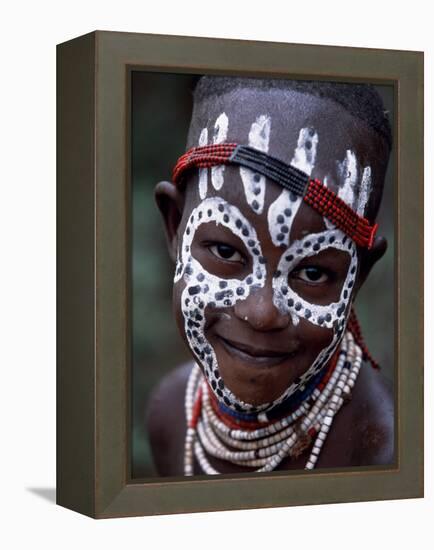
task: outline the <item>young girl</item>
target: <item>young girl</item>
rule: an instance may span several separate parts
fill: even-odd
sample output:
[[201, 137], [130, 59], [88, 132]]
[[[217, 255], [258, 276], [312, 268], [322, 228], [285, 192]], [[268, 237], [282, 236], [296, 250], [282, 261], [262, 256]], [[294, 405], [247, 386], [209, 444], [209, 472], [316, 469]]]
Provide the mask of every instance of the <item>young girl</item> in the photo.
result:
[[373, 265], [383, 256], [387, 245], [375, 226], [391, 145], [391, 132], [380, 98], [369, 85], [212, 77], [202, 77], [196, 88], [186, 153], [177, 161], [171, 182], [159, 182], [155, 193], [164, 219], [170, 254], [175, 263], [173, 307], [179, 329], [194, 359], [170, 373], [153, 393], [148, 410], [148, 429], [156, 468], [161, 476], [192, 475], [391, 464], [393, 460], [393, 399], [379, 371], [362, 362], [366, 358], [376, 366], [363, 342], [352, 304]]

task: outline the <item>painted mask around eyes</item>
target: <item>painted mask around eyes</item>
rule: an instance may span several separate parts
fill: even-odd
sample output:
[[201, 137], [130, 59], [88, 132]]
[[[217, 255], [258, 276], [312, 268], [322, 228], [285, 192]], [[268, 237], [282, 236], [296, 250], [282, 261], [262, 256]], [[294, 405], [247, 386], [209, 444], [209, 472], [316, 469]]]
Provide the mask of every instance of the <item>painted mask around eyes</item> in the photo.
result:
[[[290, 313], [294, 324], [298, 324], [299, 320], [303, 318], [316, 325], [327, 328], [341, 328], [345, 320], [345, 312], [349, 303], [354, 284], [357, 271], [357, 258], [356, 247], [352, 241], [338, 228], [308, 235], [302, 239], [294, 242], [282, 255], [273, 278], [273, 300], [275, 305], [280, 311]], [[347, 253], [350, 257], [350, 262], [345, 281], [341, 289], [339, 299], [326, 305], [311, 303], [298, 294], [288, 283], [289, 276], [304, 258], [312, 257], [329, 248], [333, 248]]]
[[[342, 328], [355, 281], [358, 262], [356, 244], [344, 232], [334, 226], [330, 221], [323, 217], [326, 230], [321, 232], [310, 234], [299, 240], [294, 241], [289, 247], [289, 236], [293, 222], [301, 205], [301, 199], [287, 190], [283, 190], [279, 196], [270, 206], [268, 213], [269, 230], [273, 244], [284, 248], [277, 270], [273, 277], [273, 300], [276, 307], [281, 311], [290, 314], [294, 324], [298, 324], [299, 320], [303, 318], [316, 325], [328, 328]], [[344, 252], [350, 256], [350, 263], [347, 270], [346, 278], [337, 301], [322, 306], [310, 303], [297, 294], [288, 283], [289, 276], [300, 262], [305, 258], [314, 256], [329, 248], [333, 248]]]
[[[215, 352], [205, 336], [205, 307], [222, 308], [233, 307], [237, 300], [246, 299], [254, 288], [260, 288], [264, 286], [266, 278], [266, 270], [261, 248], [256, 232], [249, 222], [235, 206], [218, 197], [213, 197], [205, 200], [193, 210], [185, 229], [182, 241], [182, 248], [178, 257], [174, 281], [175, 283], [183, 277], [186, 284], [181, 297], [181, 305], [185, 323], [185, 331], [189, 345], [196, 357], [203, 367], [205, 375], [215, 395], [229, 407], [240, 410], [253, 410], [252, 406], [239, 400], [225, 385], [221, 377]], [[201, 224], [210, 222], [220, 224], [228, 229], [243, 242], [252, 259], [252, 272], [243, 279], [224, 279], [209, 273], [191, 253], [191, 247], [196, 231]]]
[[[273, 304], [283, 313], [288, 313], [291, 317], [293, 324], [296, 325], [303, 319], [315, 325], [328, 328], [333, 330], [333, 336], [329, 345], [321, 351], [308, 370], [285, 391], [272, 405], [276, 406], [291, 395], [298, 389], [303, 389], [305, 384], [323, 368], [336, 350], [346, 327], [358, 263], [356, 247], [353, 241], [340, 230], [335, 228], [318, 233], [308, 235], [302, 239], [294, 242], [282, 255], [276, 272], [273, 278]], [[351, 257], [346, 277], [341, 289], [339, 299], [326, 305], [320, 305], [309, 302], [299, 295], [288, 283], [289, 275], [303, 258], [311, 257], [329, 248], [334, 248], [345, 252]]]
[[[265, 285], [267, 275], [260, 244], [254, 229], [237, 208], [218, 197], [207, 198], [207, 169], [199, 168], [199, 194], [203, 201], [192, 213], [186, 227], [175, 273], [175, 282], [184, 276], [186, 286], [182, 294], [182, 310], [185, 321], [185, 331], [190, 346], [198, 360], [203, 365], [205, 376], [218, 400], [234, 410], [246, 412], [262, 412], [271, 410], [300, 389], [326, 365], [336, 350], [344, 332], [350, 309], [358, 262], [355, 242], [323, 216], [326, 231], [307, 236], [289, 245], [291, 226], [302, 203], [302, 198], [285, 189], [270, 206], [267, 213], [270, 235], [274, 244], [284, 249], [276, 272], [273, 277], [273, 303], [281, 311], [290, 315], [295, 325], [302, 319], [308, 322], [332, 330], [332, 337], [329, 345], [321, 351], [305, 373], [290, 386], [275, 401], [257, 406], [239, 400], [225, 385], [221, 377], [215, 352], [205, 336], [204, 331], [205, 324], [204, 311], [207, 306], [218, 308], [233, 307], [237, 301], [246, 299], [255, 287], [260, 288]], [[191, 254], [191, 245], [195, 232], [200, 225], [208, 221], [223, 225], [242, 241], [252, 257], [253, 272], [242, 280], [220, 278], [207, 272]], [[290, 273], [303, 258], [312, 256], [330, 247], [347, 253], [350, 257], [346, 278], [337, 301], [326, 305], [311, 304], [297, 294], [288, 283]], [[357, 212], [362, 215], [370, 192], [370, 167], [364, 167], [360, 196], [356, 198], [353, 191], [357, 178], [357, 161], [352, 151], [347, 151], [347, 158], [339, 165], [343, 174], [348, 174], [344, 179], [344, 184], [339, 190], [339, 196], [353, 208], [357, 205]], [[301, 128], [291, 165], [310, 175], [315, 164], [318, 135], [313, 128]], [[244, 188], [247, 203], [256, 214], [262, 213], [265, 190], [265, 178], [250, 170], [240, 167], [240, 175]], [[270, 133], [270, 117], [261, 115], [252, 125], [249, 135], [249, 145], [266, 152]], [[220, 143], [227, 139], [228, 120], [223, 112], [217, 119], [214, 129], [213, 144]], [[211, 182], [217, 192], [223, 184], [224, 166], [214, 166], [211, 170]], [[198, 144], [206, 145], [208, 135], [206, 127], [201, 134]]]
[[[205, 375], [216, 397], [226, 405], [236, 411], [257, 412], [269, 410], [282, 402], [300, 388], [325, 365], [334, 352], [344, 331], [346, 320], [345, 312], [349, 310], [348, 306], [357, 266], [356, 246], [341, 230], [333, 229], [307, 236], [303, 239], [295, 242], [282, 254], [277, 271], [273, 279], [273, 302], [281, 311], [289, 313], [295, 325], [301, 317], [314, 324], [333, 329], [333, 337], [329, 346], [322, 350], [310, 368], [278, 398], [272, 402], [256, 406], [241, 401], [226, 387], [220, 374], [216, 354], [205, 334], [205, 310], [207, 306], [215, 308], [229, 308], [234, 306], [237, 301], [246, 299], [255, 288], [261, 288], [265, 285], [267, 274], [260, 243], [254, 229], [238, 208], [219, 197], [212, 197], [205, 200], [193, 210], [185, 229], [175, 273], [175, 283], [183, 277], [186, 284], [181, 297], [181, 305], [185, 323], [185, 331], [189, 346], [203, 367]], [[331, 247], [345, 251], [352, 257], [339, 301], [323, 306], [311, 304], [296, 294], [288, 284], [288, 276], [298, 262], [304, 257], [315, 255], [320, 251]], [[196, 231], [201, 224], [213, 222], [224, 226], [243, 242], [252, 259], [252, 272], [243, 279], [224, 279], [208, 272], [192, 254], [191, 247]]]
[[[320, 352], [314, 361], [304, 374], [289, 387], [278, 399], [273, 402], [272, 407], [277, 406], [299, 389], [303, 390], [306, 383], [321, 370], [330, 359], [336, 350], [344, 332], [350, 309], [350, 302], [357, 272], [358, 261], [356, 245], [344, 232], [334, 226], [327, 218], [322, 217], [327, 230], [317, 233], [312, 233], [299, 240], [294, 241], [289, 247], [289, 237], [294, 220], [302, 203], [301, 198], [284, 189], [279, 196], [270, 206], [268, 212], [268, 221], [270, 235], [275, 246], [281, 246], [284, 250], [273, 278], [273, 303], [281, 312], [289, 314], [295, 326], [303, 319], [315, 325], [334, 330], [330, 344]], [[290, 275], [299, 263], [306, 257], [312, 257], [329, 248], [333, 248], [348, 253], [350, 260], [345, 280], [340, 291], [339, 299], [326, 305], [320, 305], [307, 301], [294, 290], [288, 282]], [[302, 168], [310, 172], [312, 168], [302, 159]], [[299, 146], [305, 138], [305, 131], [300, 132]], [[293, 161], [293, 166], [298, 164]]]

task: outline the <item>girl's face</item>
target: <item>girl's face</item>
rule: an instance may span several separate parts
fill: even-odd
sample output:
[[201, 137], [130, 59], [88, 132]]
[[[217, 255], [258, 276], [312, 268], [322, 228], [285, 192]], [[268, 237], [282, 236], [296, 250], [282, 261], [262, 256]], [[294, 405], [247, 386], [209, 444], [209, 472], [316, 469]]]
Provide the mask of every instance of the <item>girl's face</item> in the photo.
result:
[[[179, 328], [217, 397], [233, 410], [262, 411], [276, 405], [303, 385], [327, 363], [339, 345], [358, 283], [359, 260], [355, 244], [346, 235], [288, 191], [248, 169], [227, 166], [200, 170], [188, 184], [189, 189], [178, 233], [178, 256], [175, 274], [174, 307]], [[318, 99], [310, 98], [316, 109], [307, 110], [309, 125], [301, 125], [302, 120], [295, 120], [285, 126], [287, 159], [282, 154], [282, 139], [273, 135], [273, 118], [268, 109], [254, 115], [235, 113], [231, 116], [223, 112], [200, 131], [197, 144], [237, 141], [274, 154], [272, 143], [278, 143], [279, 157], [313, 176], [326, 181], [353, 208], [363, 215], [371, 188], [372, 169], [359, 145], [342, 151], [342, 145], [335, 146], [335, 171], [329, 171], [330, 160], [322, 167], [318, 161], [325, 115], [318, 110]], [[323, 147], [330, 152], [330, 142]]]
[[[322, 218], [307, 206], [301, 204], [294, 220], [288, 245], [276, 246], [272, 241], [277, 225], [268, 221], [271, 206], [283, 192], [276, 186], [267, 195], [264, 212], [260, 215], [254, 214], [233, 185], [228, 185], [215, 197], [209, 197], [192, 210], [186, 224], [178, 263], [174, 296], [178, 323], [182, 333], [203, 369], [217, 395], [230, 406], [239, 401], [256, 406], [274, 402], [303, 377], [313, 365], [321, 367], [332, 354], [344, 327], [346, 314], [352, 297], [357, 269], [357, 256], [354, 244], [339, 230], [327, 229]], [[292, 200], [288, 197], [288, 209]]]

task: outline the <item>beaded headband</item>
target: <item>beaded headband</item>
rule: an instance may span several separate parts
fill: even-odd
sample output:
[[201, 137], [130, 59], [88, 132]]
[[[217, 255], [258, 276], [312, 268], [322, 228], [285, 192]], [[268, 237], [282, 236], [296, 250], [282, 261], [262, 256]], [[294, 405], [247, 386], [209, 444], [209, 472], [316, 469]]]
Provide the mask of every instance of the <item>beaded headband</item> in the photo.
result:
[[223, 143], [192, 148], [179, 158], [174, 168], [172, 176], [173, 181], [176, 185], [180, 185], [185, 172], [194, 167], [201, 168], [209, 168], [214, 166], [232, 164], [248, 168], [274, 181], [296, 195], [303, 197], [303, 201], [323, 216], [329, 219], [333, 224], [344, 232], [358, 245], [362, 247], [371, 248], [379, 224], [371, 225], [367, 219], [359, 215], [339, 197], [318, 179], [312, 179], [304, 172], [280, 160], [254, 148], [233, 143]]

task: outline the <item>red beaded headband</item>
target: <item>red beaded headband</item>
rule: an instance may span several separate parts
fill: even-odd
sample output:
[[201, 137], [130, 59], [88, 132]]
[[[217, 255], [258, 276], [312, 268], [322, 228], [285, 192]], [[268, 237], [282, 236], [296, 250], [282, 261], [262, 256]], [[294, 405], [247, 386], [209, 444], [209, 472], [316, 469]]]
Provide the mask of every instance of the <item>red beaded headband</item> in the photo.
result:
[[320, 214], [328, 218], [334, 225], [342, 230], [358, 245], [371, 249], [378, 224], [371, 225], [369, 221], [355, 212], [335, 193], [329, 189], [319, 179], [312, 179], [304, 172], [282, 161], [254, 148], [233, 143], [223, 143], [192, 148], [179, 158], [174, 168], [172, 178], [174, 183], [179, 185], [186, 171], [194, 167], [201, 168], [208, 168], [213, 166], [231, 164], [246, 167], [271, 179], [297, 195], [303, 197], [303, 201], [314, 209]]

